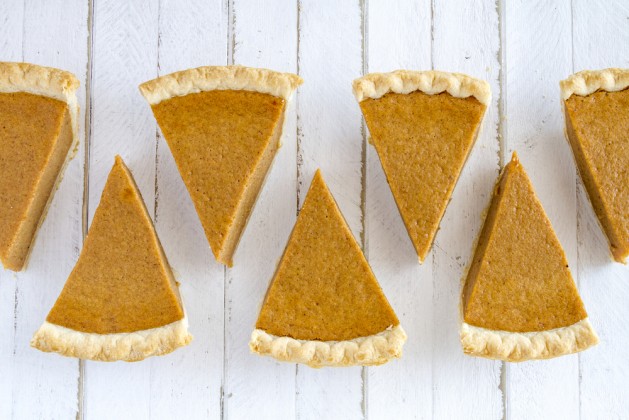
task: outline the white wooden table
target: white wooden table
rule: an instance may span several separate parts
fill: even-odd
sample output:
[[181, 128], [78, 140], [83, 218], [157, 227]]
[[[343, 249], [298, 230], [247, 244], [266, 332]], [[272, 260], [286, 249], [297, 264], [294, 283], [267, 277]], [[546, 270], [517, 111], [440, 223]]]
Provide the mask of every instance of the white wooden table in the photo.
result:
[[[72, 70], [81, 81], [82, 143], [78, 157], [70, 164], [37, 239], [28, 269], [20, 274], [0, 270], [0, 419], [268, 418], [377, 419], [395, 418], [477, 419], [608, 419], [629, 417], [629, 268], [610, 262], [606, 242], [588, 202], [563, 135], [557, 82], [575, 71], [588, 68], [629, 67], [629, 1], [521, 1], [371, 0], [355, 1], [157, 0], [3, 0], [0, 4], [0, 60], [32, 62]], [[195, 339], [191, 345], [172, 354], [135, 364], [82, 362], [32, 350], [28, 342], [54, 302], [76, 260], [115, 154], [121, 154], [133, 171], [182, 289]], [[305, 80], [289, 108], [280, 152], [235, 256], [235, 267], [227, 270], [214, 261], [188, 195], [150, 111], [137, 89], [138, 83], [173, 71], [206, 64], [243, 64], [299, 73]], [[498, 174], [513, 150], [517, 150], [563, 245], [601, 344], [588, 352], [548, 361], [510, 364], [463, 356], [458, 339], [460, 282]], [[403, 359], [381, 367], [316, 370], [250, 355], [247, 343], [265, 292], [315, 170], [320, 168], [409, 336]], [[363, 73], [402, 68], [459, 71], [490, 81], [494, 98], [484, 121], [482, 133], [461, 176], [427, 262], [419, 266], [374, 150], [366, 141], [366, 130], [351, 91], [351, 81]]]

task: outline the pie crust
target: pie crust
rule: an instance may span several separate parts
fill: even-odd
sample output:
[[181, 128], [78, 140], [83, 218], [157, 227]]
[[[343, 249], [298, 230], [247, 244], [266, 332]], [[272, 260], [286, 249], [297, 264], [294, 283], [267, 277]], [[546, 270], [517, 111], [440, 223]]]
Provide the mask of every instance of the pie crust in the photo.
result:
[[353, 91], [358, 103], [367, 98], [377, 99], [390, 92], [402, 94], [408, 94], [415, 91], [420, 91], [430, 95], [446, 92], [455, 97], [459, 98], [474, 97], [485, 106], [489, 106], [491, 99], [491, 92], [489, 84], [485, 81], [462, 74], [437, 71], [417, 71], [399, 70], [388, 73], [372, 73], [353, 81]]
[[562, 99], [566, 100], [572, 95], [586, 96], [592, 94], [598, 90], [602, 90], [612, 92], [623, 90], [629, 86], [629, 69], [610, 68], [608, 69], [591, 71], [587, 70], [579, 72], [570, 76], [565, 80], [561, 80], [560, 84]]
[[294, 74], [282, 73], [266, 69], [254, 68], [239, 66], [206, 66], [172, 73], [141, 84], [139, 89], [150, 105], [155, 105], [165, 100], [178, 96], [183, 96], [193, 93], [216, 90], [245, 90], [268, 94], [288, 100], [296, 88], [303, 83], [302, 79]]
[[4, 62], [0, 62], [0, 93], [7, 93], [24, 92], [36, 95], [48, 97], [67, 103], [72, 124], [73, 138], [69, 160], [73, 157], [77, 150], [78, 136], [78, 124], [79, 108], [76, 96], [76, 92], [79, 86], [79, 82], [74, 75], [69, 72], [53, 68], [45, 67], [27, 63]]
[[269, 356], [282, 361], [305, 364], [314, 368], [318, 368], [326, 366], [341, 367], [360, 365], [366, 366], [383, 364], [394, 358], [401, 357], [403, 345], [408, 337], [401, 326], [392, 326], [381, 332], [373, 335], [345, 341], [331, 341], [301, 340], [288, 337], [278, 337], [256, 328], [252, 333], [249, 345], [252, 352], [264, 356]]
[[[80, 83], [72, 73], [58, 69], [20, 62], [0, 62], [0, 93], [10, 93], [23, 92], [52, 98], [66, 103], [71, 121], [72, 131], [72, 142], [65, 160], [61, 167], [54, 183], [52, 191], [43, 209], [35, 230], [31, 243], [35, 242], [39, 229], [46, 217], [55, 192], [58, 188], [68, 163], [74, 158], [78, 149], [79, 136], [78, 131], [79, 108], [76, 93], [79, 87]], [[28, 265], [33, 246], [31, 245], [25, 258], [22, 269], [25, 269]]]
[[178, 348], [189, 344], [192, 338], [188, 331], [188, 321], [186, 316], [180, 320], [161, 327], [127, 333], [99, 334], [82, 332], [47, 322], [40, 327], [31, 340], [31, 346], [45, 352], [55, 352], [65, 356], [100, 361], [139, 361], [151, 356], [163, 355], [171, 352]]
[[460, 334], [464, 352], [470, 355], [513, 362], [518, 362], [535, 359], [546, 359], [573, 353], [579, 352], [597, 344], [599, 340], [588, 318], [586, 318], [572, 325], [546, 331], [530, 332], [514, 332], [491, 330], [462, 323]]

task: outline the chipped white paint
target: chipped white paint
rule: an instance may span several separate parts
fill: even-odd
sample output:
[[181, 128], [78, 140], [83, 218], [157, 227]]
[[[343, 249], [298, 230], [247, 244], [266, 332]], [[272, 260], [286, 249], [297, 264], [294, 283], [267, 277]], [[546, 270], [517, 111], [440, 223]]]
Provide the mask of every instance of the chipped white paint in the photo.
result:
[[[538, 418], [622, 418], [629, 410], [628, 328], [629, 267], [609, 262], [607, 246], [578, 178], [562, 130], [558, 81], [576, 70], [614, 66], [629, 67], [629, 8], [624, 1], [522, 2], [476, 0], [472, 2], [359, 0], [353, 2], [220, 0], [115, 2], [81, 0], [38, 3], [27, 0], [0, 1], [0, 60], [29, 61], [71, 70], [81, 79], [80, 105], [91, 113], [88, 210], [91, 221], [115, 153], [120, 153], [132, 169], [182, 289], [195, 339], [191, 345], [172, 354], [135, 364], [86, 362], [82, 376], [77, 361], [30, 350], [29, 339], [53, 303], [81, 249], [84, 145], [68, 169], [38, 237], [28, 270], [18, 275], [0, 270], [0, 418], [190, 418]], [[458, 342], [458, 306], [460, 284], [498, 169], [517, 149], [564, 247], [601, 344], [581, 355], [541, 362], [506, 364], [463, 356]], [[170, 152], [136, 86], [141, 82], [172, 71], [200, 65], [233, 63], [300, 73], [305, 80], [288, 109], [283, 142], [235, 257], [235, 268], [225, 269], [215, 262]], [[402, 359], [381, 367], [314, 370], [251, 355], [246, 345], [266, 289], [287, 240], [316, 167], [320, 167], [356, 237], [364, 242], [367, 257], [409, 336]], [[388, 71], [399, 68], [459, 71], [490, 81], [494, 98], [486, 116], [482, 132], [457, 185], [428, 259], [419, 266], [373, 147], [367, 144], [358, 106], [351, 93], [351, 81], [365, 72]], [[91, 30], [92, 57], [87, 53]]]

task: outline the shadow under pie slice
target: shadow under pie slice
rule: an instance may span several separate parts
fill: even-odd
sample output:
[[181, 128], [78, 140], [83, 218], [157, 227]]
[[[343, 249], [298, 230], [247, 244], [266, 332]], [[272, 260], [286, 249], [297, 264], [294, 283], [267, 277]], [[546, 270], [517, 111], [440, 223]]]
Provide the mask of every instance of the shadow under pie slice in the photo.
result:
[[561, 88], [567, 135], [580, 174], [595, 212], [610, 245], [611, 253], [615, 261], [625, 263], [629, 254], [629, 69], [607, 69], [596, 71], [583, 71], [570, 76], [560, 84]]
[[463, 167], [477, 137], [484, 113], [491, 99], [489, 83], [462, 74], [433, 71], [406, 71], [400, 70], [390, 73], [375, 73], [367, 75], [354, 81], [353, 90], [358, 101], [370, 133], [370, 140], [377, 152], [395, 201], [420, 261], [424, 260], [431, 247], [441, 220]]
[[279, 360], [306, 364], [312, 367], [361, 365], [378, 365], [400, 356], [406, 335], [384, 294], [325, 183], [321, 174], [317, 171], [267, 293], [250, 341], [251, 352], [273, 357]]
[[462, 295], [463, 317], [461, 339], [464, 352], [471, 355], [516, 362], [534, 359], [544, 359], [582, 351], [598, 343], [598, 339], [591, 325], [568, 266], [564, 252], [523, 167], [514, 152], [511, 162], [505, 167], [495, 188], [492, 200], [466, 280]]
[[166, 354], [189, 343], [192, 339], [176, 282], [140, 193], [131, 174], [118, 155], [108, 178], [78, 261], [45, 322], [35, 334], [31, 342], [32, 346], [45, 352], [56, 352], [65, 356], [104, 361], [138, 361], [150, 356]]
[[25, 63], [0, 62], [0, 260], [5, 268], [15, 271], [21, 271], [26, 264], [38, 229], [43, 221], [66, 164], [73, 156], [78, 139], [78, 108], [76, 93], [80, 82], [69, 72]]
[[236, 66], [220, 67], [201, 67], [167, 75], [140, 85], [140, 90], [150, 105], [194, 204], [212, 251], [219, 262], [231, 267], [234, 253], [275, 155], [280, 145], [286, 104], [293, 92], [303, 82], [298, 76], [269, 70]]

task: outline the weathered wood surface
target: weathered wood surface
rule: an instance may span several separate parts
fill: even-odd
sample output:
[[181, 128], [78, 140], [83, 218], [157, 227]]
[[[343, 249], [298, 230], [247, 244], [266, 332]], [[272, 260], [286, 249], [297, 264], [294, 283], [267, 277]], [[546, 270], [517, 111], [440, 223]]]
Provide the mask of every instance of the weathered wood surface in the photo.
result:
[[[557, 82], [571, 73], [585, 68], [629, 67], [629, 6], [623, 1], [526, 2], [522, 1], [364, 0], [360, 1], [146, 0], [127, 2], [96, 0], [50, 1], [10, 0], [0, 3], [0, 60], [32, 62], [72, 70], [81, 81], [81, 148], [65, 175], [38, 238], [27, 270], [18, 274], [0, 270], [0, 419], [39, 418], [424, 418], [624, 418], [629, 412], [629, 326], [629, 268], [610, 262], [606, 244], [579, 178], [564, 136]], [[44, 318], [75, 263], [115, 154], [121, 154], [133, 171], [181, 287], [195, 340], [190, 346], [164, 357], [133, 364], [80, 362], [37, 352], [29, 347], [29, 338]], [[174, 71], [207, 64], [242, 64], [298, 73], [306, 80], [289, 105], [281, 148], [235, 256], [235, 267], [227, 270], [214, 261], [189, 197], [147, 104], [136, 90], [140, 82]], [[460, 286], [496, 177], [514, 149], [518, 151], [563, 245], [601, 344], [582, 354], [544, 362], [508, 364], [463, 356], [458, 340]], [[316, 168], [321, 168], [330, 188], [408, 334], [404, 358], [381, 367], [316, 370], [250, 355], [247, 343], [263, 297]], [[431, 252], [422, 266], [418, 263], [351, 91], [351, 80], [365, 73], [399, 68], [459, 71], [490, 81], [493, 97], [479, 137], [456, 188]]]

